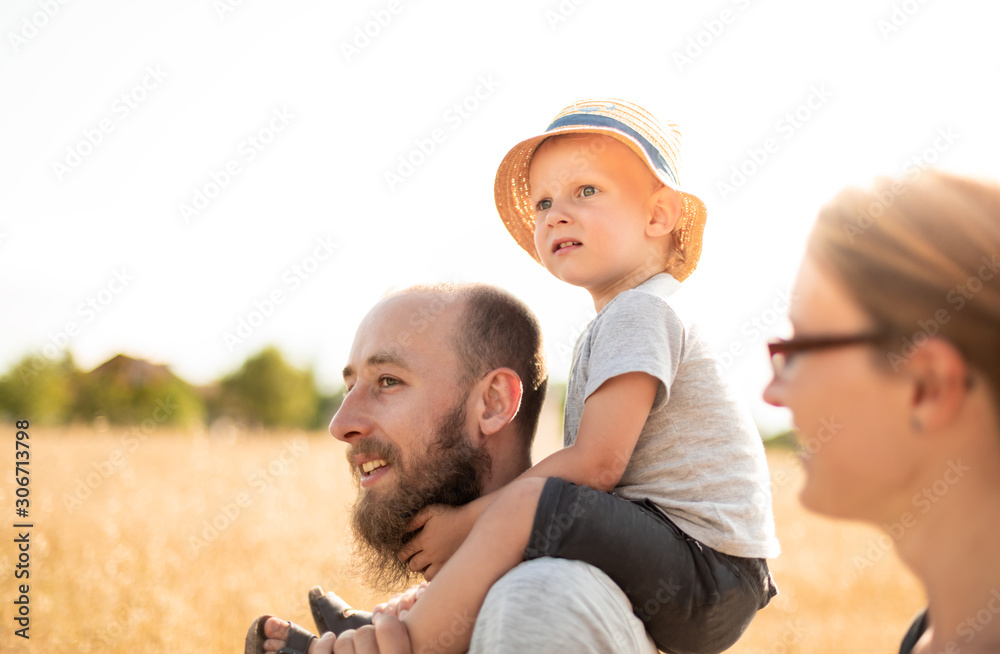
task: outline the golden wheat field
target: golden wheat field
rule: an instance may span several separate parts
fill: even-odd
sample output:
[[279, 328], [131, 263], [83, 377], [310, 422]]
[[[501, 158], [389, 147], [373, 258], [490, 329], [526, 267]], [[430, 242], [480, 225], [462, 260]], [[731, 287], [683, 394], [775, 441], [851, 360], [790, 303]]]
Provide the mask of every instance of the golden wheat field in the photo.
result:
[[[22, 579], [13, 579], [16, 563], [13, 462], [4, 470], [0, 490], [4, 545], [0, 549], [0, 652], [240, 652], [248, 624], [260, 613], [273, 613], [312, 627], [305, 594], [314, 583], [335, 590], [357, 606], [370, 607], [377, 599], [352, 581], [345, 537], [345, 516], [353, 491], [341, 444], [323, 433], [209, 434], [94, 432], [89, 430], [32, 428], [31, 435], [29, 641], [15, 636], [14, 609]], [[782, 593], [761, 613], [732, 653], [896, 652], [903, 629], [924, 600], [918, 586], [875, 530], [820, 518], [802, 511], [795, 497], [802, 477], [793, 453], [770, 452], [777, 524], [784, 552], [771, 566]], [[539, 453], [555, 444], [540, 437]], [[5, 440], [13, 451], [14, 429]]]

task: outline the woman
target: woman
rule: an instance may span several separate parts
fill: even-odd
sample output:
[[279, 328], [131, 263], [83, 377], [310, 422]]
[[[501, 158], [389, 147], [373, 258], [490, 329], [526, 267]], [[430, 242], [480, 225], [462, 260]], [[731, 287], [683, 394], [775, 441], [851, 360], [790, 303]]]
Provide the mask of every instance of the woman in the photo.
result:
[[869, 190], [846, 189], [819, 213], [797, 280], [789, 313], [795, 338], [770, 344], [776, 374], [763, 395], [768, 402], [791, 409], [800, 437], [814, 445], [804, 461], [806, 480], [800, 499], [807, 508], [826, 515], [870, 522], [892, 535], [899, 555], [924, 585], [929, 603], [907, 632], [900, 652], [919, 654], [1000, 652], [1000, 264], [1000, 187], [926, 170], [905, 180], [882, 179]]

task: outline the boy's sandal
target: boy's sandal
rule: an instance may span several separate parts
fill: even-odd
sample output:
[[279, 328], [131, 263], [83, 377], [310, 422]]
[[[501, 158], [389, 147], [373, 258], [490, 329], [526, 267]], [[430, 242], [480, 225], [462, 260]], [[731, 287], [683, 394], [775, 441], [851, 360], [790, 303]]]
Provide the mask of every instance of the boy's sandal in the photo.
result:
[[309, 591], [309, 603], [316, 626], [320, 634], [331, 632], [338, 636], [343, 632], [351, 629], [355, 629], [372, 624], [372, 616], [370, 612], [353, 609], [342, 599], [332, 592], [325, 593], [320, 586], [314, 586]]
[[[289, 632], [285, 646], [279, 650], [277, 654], [307, 654], [311, 641], [317, 637], [295, 623], [289, 622]], [[263, 643], [268, 639], [264, 632], [264, 625], [272, 615], [262, 615], [253, 622], [248, 631], [245, 642], [245, 654], [265, 654]]]

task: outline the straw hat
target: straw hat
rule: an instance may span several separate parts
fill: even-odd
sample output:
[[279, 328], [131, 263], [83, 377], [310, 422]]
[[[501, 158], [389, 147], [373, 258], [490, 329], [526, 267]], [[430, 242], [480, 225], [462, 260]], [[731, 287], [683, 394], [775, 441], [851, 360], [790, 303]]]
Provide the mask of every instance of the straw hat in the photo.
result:
[[535, 149], [546, 139], [557, 134], [574, 133], [602, 134], [618, 140], [634, 151], [663, 183], [678, 192], [682, 199], [682, 214], [675, 229], [675, 242], [684, 256], [683, 268], [673, 274], [681, 282], [695, 269], [700, 256], [706, 216], [705, 204], [694, 195], [681, 191], [677, 172], [679, 156], [679, 130], [673, 122], [662, 125], [648, 111], [633, 103], [617, 99], [582, 100], [562, 110], [543, 133], [520, 142], [507, 153], [497, 171], [494, 188], [496, 206], [505, 225], [517, 243], [536, 260], [540, 262], [534, 243], [535, 212], [530, 200], [529, 167]]

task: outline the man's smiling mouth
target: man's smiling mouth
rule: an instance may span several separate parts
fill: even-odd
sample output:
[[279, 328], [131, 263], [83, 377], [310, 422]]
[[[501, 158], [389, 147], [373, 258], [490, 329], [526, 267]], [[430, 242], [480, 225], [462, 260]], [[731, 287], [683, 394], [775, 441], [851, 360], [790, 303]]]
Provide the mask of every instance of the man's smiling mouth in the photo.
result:
[[363, 476], [368, 476], [378, 469], [389, 466], [388, 462], [383, 459], [378, 459], [363, 463], [361, 466]]

